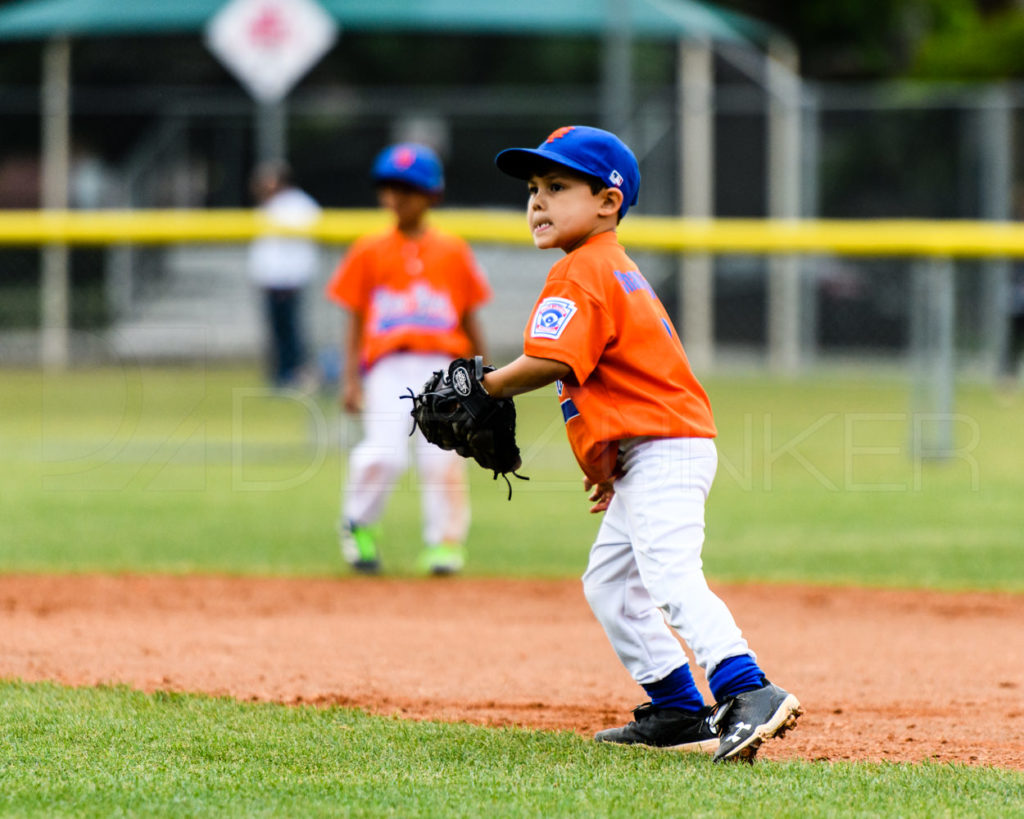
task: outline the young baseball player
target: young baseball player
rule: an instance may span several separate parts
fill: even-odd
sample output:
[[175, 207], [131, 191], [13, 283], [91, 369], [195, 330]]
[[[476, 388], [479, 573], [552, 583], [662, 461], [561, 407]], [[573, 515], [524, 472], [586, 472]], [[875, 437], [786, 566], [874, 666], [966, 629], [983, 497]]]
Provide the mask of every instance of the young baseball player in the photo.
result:
[[[354, 243], [327, 285], [327, 295], [348, 311], [348, 325], [344, 343], [345, 369], [341, 399], [345, 411], [362, 414], [364, 439], [351, 451], [340, 525], [342, 556], [356, 572], [376, 573], [381, 565], [374, 531], [395, 483], [408, 466], [411, 422], [408, 403], [400, 399], [410, 386], [420, 387], [436, 369], [445, 368], [451, 358], [483, 354], [483, 340], [475, 310], [490, 297], [490, 289], [466, 242], [429, 226], [428, 213], [444, 193], [443, 167], [437, 155], [425, 145], [405, 143], [386, 148], [376, 159], [371, 170], [381, 206], [392, 212], [395, 226], [383, 234], [363, 238]], [[465, 462], [457, 454], [430, 446], [418, 433], [413, 440], [422, 500], [424, 550], [421, 561], [423, 570], [440, 575], [458, 572], [465, 563], [464, 545], [470, 521]]]
[[[705, 502], [716, 470], [715, 425], [707, 396], [691, 370], [675, 328], [653, 290], [616, 238], [616, 224], [637, 201], [640, 177], [635, 155], [614, 134], [588, 126], [558, 128], [537, 149], [515, 148], [498, 153], [495, 164], [505, 173], [528, 182], [527, 216], [536, 248], [558, 248], [567, 254], [552, 267], [524, 333], [524, 355], [483, 377], [482, 386], [494, 397], [513, 396], [554, 382], [571, 446], [584, 473], [594, 512], [605, 512], [583, 576], [584, 593], [622, 663], [650, 697], [627, 725], [597, 733], [597, 741], [682, 749], [717, 748], [713, 760], [752, 759], [761, 743], [792, 728], [801, 711], [797, 698], [768, 681], [725, 604], [709, 588], [702, 571]], [[695, 684], [685, 654], [670, 626], [685, 640], [707, 675], [717, 706], [708, 708]]]

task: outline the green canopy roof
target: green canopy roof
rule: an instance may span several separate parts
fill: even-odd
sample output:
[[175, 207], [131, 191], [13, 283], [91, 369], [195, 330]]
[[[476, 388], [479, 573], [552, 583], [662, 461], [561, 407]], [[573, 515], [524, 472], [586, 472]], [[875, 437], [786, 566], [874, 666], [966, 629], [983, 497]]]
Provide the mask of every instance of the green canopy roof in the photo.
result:
[[[398, 31], [421, 32], [604, 35], [610, 24], [608, 0], [318, 0], [345, 31]], [[32, 0], [23, 0], [0, 8], [0, 39], [173, 34], [199, 32], [227, 0]], [[773, 30], [752, 18], [696, 0], [616, 0], [627, 8], [615, 11], [616, 20], [629, 20], [633, 36], [661, 39], [693, 38], [738, 43], [766, 40]]]

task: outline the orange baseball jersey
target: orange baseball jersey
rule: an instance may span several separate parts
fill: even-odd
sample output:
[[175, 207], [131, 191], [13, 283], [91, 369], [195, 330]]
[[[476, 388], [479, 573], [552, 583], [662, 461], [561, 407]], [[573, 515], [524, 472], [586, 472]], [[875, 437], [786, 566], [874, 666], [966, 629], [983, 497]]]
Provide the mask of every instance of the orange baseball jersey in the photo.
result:
[[397, 352], [444, 352], [455, 358], [472, 354], [471, 343], [462, 326], [464, 315], [489, 299], [491, 290], [467, 243], [460, 238], [430, 228], [418, 239], [409, 239], [395, 228], [386, 233], [357, 240], [336, 270], [325, 289], [328, 297], [364, 317], [363, 334], [360, 346], [362, 367], [368, 368], [383, 356]]
[[570, 443], [585, 474], [595, 482], [614, 476], [619, 440], [639, 436], [713, 438], [717, 435], [709, 400], [693, 373], [675, 329], [658, 297], [619, 243], [614, 232], [608, 231], [595, 236], [553, 265], [524, 333], [524, 351], [527, 355], [559, 361], [571, 367], [572, 375], [556, 385]]

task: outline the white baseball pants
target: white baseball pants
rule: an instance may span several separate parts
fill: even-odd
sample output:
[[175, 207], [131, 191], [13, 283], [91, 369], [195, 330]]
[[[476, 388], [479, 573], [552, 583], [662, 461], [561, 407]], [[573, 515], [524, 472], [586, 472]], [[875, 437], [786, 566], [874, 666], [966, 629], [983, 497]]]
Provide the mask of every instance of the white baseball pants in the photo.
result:
[[434, 371], [447, 368], [451, 357], [441, 354], [397, 353], [377, 361], [364, 378], [363, 438], [350, 452], [348, 475], [342, 501], [343, 520], [350, 520], [362, 525], [369, 525], [378, 521], [399, 478], [409, 467], [410, 442], [415, 453], [418, 480], [420, 487], [424, 542], [428, 545], [447, 543], [464, 543], [471, 522], [465, 460], [454, 452], [443, 450], [427, 442], [419, 431], [410, 438], [412, 401], [400, 398], [409, 388], [418, 393]]
[[634, 439], [622, 442], [619, 456], [626, 473], [614, 482], [615, 493], [592, 547], [583, 582], [586, 597], [620, 660], [638, 684], [656, 683], [688, 660], [669, 626], [675, 629], [694, 653], [696, 661], [709, 675], [724, 658], [752, 653], [724, 602], [709, 589], [702, 568], [701, 552], [704, 538], [704, 507], [717, 467], [717, 450], [712, 439], [682, 438], [674, 439]]

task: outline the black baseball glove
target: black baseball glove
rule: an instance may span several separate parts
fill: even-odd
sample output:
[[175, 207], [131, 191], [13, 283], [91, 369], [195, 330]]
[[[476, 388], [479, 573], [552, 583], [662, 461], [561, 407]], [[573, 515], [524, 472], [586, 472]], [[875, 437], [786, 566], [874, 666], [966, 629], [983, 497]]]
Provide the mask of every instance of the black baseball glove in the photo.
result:
[[[456, 359], [444, 370], [436, 370], [417, 395], [410, 388], [407, 396], [412, 398], [413, 434], [418, 426], [428, 441], [446, 450], [453, 450], [464, 457], [473, 459], [484, 468], [493, 471], [495, 480], [500, 473], [508, 483], [507, 472], [526, 480], [515, 471], [521, 466], [520, 452], [515, 439], [516, 412], [513, 400], [509, 398], [492, 398], [480, 383], [485, 372], [493, 371], [494, 367], [484, 367], [481, 355], [472, 359]], [[511, 498], [511, 483], [508, 491]]]

